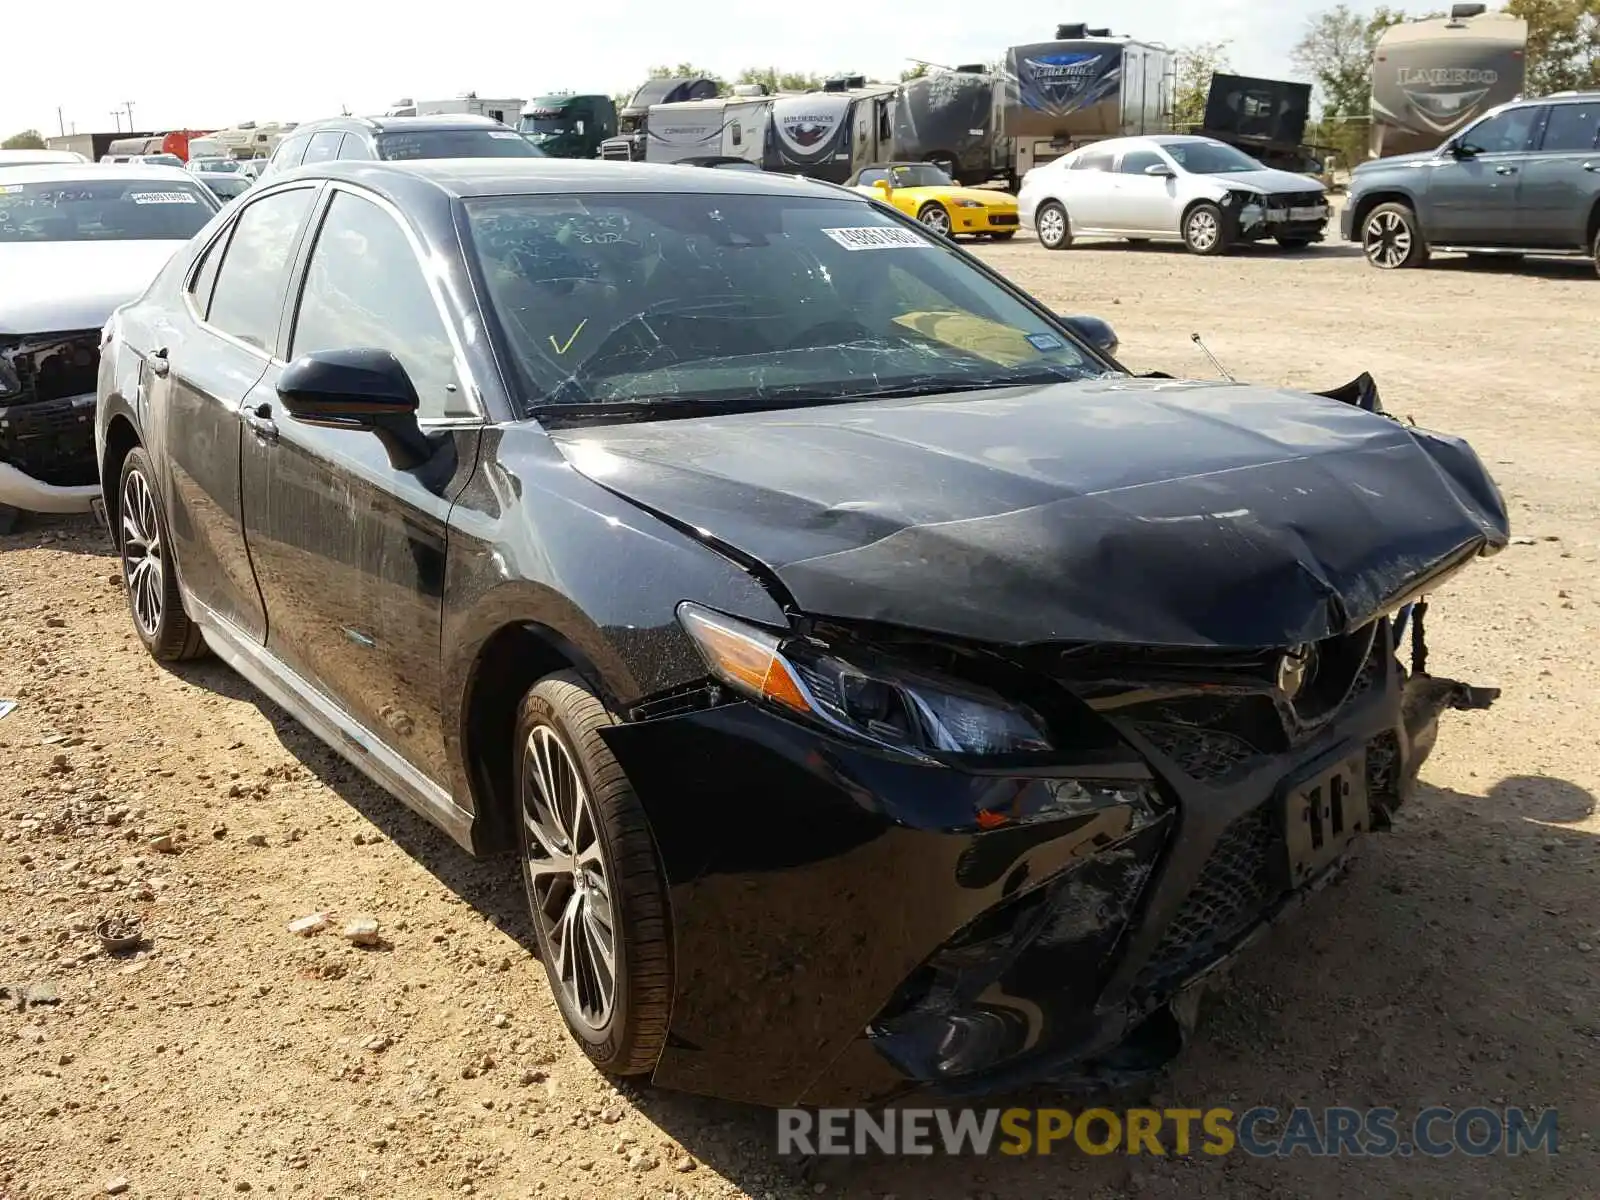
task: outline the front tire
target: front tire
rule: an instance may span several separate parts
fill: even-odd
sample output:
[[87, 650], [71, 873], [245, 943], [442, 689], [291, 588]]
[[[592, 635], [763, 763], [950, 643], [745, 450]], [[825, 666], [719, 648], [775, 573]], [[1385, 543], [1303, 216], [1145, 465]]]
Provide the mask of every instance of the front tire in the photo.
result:
[[1407, 205], [1391, 202], [1379, 205], [1367, 214], [1362, 224], [1362, 246], [1369, 264], [1383, 270], [1414, 268], [1427, 262], [1428, 252], [1414, 211]]
[[1213, 256], [1225, 253], [1229, 246], [1224, 215], [1218, 206], [1209, 202], [1203, 202], [1194, 206], [1184, 217], [1183, 237], [1186, 248], [1192, 253], [1203, 256]]
[[206, 649], [199, 627], [189, 619], [183, 605], [174, 562], [170, 555], [171, 537], [151, 462], [143, 447], [135, 447], [126, 458], [119, 478], [117, 543], [124, 585], [135, 630], [148, 652], [159, 662], [178, 662], [201, 657]]
[[538, 945], [554, 997], [571, 1034], [598, 1069], [618, 1077], [648, 1074], [654, 1067], [667, 1037], [673, 990], [670, 932], [664, 877], [644, 811], [622, 769], [598, 733], [614, 719], [579, 676], [564, 672], [541, 681], [524, 696], [517, 720], [514, 771], [524, 881]]
[[1034, 221], [1037, 238], [1046, 250], [1064, 250], [1072, 245], [1072, 236], [1069, 218], [1063, 206], [1055, 201], [1045, 201], [1036, 211]]
[[990, 239], [996, 242], [1006, 242], [1012, 240], [1015, 236], [1015, 231], [1004, 231], [1002, 232], [992, 232], [987, 235]]
[[919, 212], [917, 218], [919, 222], [932, 231], [946, 237], [950, 237], [952, 228], [950, 215], [943, 206], [936, 202], [929, 202]]

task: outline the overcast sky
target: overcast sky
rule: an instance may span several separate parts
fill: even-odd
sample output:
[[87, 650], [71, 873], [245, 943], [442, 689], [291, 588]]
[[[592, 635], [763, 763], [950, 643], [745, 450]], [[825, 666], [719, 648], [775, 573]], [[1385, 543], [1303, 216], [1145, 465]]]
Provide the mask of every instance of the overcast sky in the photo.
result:
[[795, 6], [754, 0], [581, 0], [552, 4], [375, 4], [359, 0], [280, 0], [222, 5], [188, 0], [77, 0], [62, 4], [2, 1], [5, 63], [0, 73], [0, 139], [28, 126], [55, 135], [60, 105], [68, 131], [110, 130], [112, 110], [131, 100], [139, 129], [227, 126], [242, 120], [307, 120], [340, 112], [378, 112], [401, 97], [435, 99], [475, 90], [480, 97], [519, 98], [556, 90], [615, 93], [633, 89], [653, 64], [688, 60], [725, 75], [756, 64], [823, 73], [848, 70], [893, 77], [913, 57], [946, 63], [993, 60], [1006, 45], [1048, 39], [1059, 21], [1080, 20], [1169, 46], [1228, 38], [1236, 71], [1278, 77], [1288, 72], [1288, 53], [1310, 14], [1330, 6], [1325, 0], [1064, 0], [1047, 5], [974, 5], [968, 0], [919, 0], [909, 3], [815, 0]]

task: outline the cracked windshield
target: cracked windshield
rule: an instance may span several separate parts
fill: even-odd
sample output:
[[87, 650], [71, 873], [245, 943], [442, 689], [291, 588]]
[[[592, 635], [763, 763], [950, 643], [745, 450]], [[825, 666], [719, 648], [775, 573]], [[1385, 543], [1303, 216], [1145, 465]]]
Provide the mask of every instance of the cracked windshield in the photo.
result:
[[501, 327], [528, 384], [536, 412], [566, 405], [813, 402], [924, 394], [1097, 377], [1107, 369], [1036, 313], [940, 242], [865, 206], [819, 197], [682, 194], [608, 194], [582, 197], [528, 196], [468, 202], [472, 238]]

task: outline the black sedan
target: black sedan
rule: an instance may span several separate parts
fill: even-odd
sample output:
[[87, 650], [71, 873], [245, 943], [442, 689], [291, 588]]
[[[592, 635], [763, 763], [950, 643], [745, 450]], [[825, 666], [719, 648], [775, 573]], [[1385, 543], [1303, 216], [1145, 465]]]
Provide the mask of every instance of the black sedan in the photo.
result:
[[325, 164], [276, 176], [221, 213], [106, 330], [96, 446], [137, 637], [164, 662], [214, 651], [363, 770], [475, 853], [518, 846], [543, 963], [569, 1029], [598, 1067], [670, 1086], [775, 1104], [835, 1102], [929, 1088], [949, 1094], [1155, 1067], [1172, 1051], [1196, 981], [1338, 868], [1356, 835], [1383, 823], [1409, 791], [1443, 708], [1482, 705], [1489, 694], [1425, 674], [1418, 596], [1509, 538], [1501, 495], [1464, 442], [1387, 420], [1368, 386], [1326, 394], [1132, 376], [1076, 331], [959, 248], [861, 196], [791, 176], [543, 160]]

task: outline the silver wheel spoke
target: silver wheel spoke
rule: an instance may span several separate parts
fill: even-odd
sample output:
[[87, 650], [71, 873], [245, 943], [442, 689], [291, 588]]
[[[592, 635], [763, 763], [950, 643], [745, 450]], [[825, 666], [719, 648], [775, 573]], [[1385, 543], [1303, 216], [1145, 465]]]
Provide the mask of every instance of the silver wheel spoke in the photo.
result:
[[122, 560], [131, 608], [142, 633], [153, 639], [159, 630], [162, 616], [164, 581], [161, 543], [153, 493], [141, 471], [135, 470], [126, 479], [121, 497], [122, 519]]
[[522, 814], [524, 826], [524, 873], [532, 909], [550, 953], [550, 971], [564, 995], [567, 1012], [593, 1029], [604, 1029], [615, 1006], [617, 948], [614, 912], [603, 845], [593, 805], [575, 761], [554, 728], [540, 724], [530, 732], [524, 751]]

